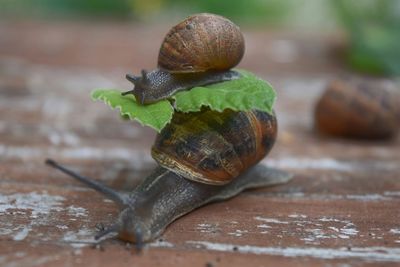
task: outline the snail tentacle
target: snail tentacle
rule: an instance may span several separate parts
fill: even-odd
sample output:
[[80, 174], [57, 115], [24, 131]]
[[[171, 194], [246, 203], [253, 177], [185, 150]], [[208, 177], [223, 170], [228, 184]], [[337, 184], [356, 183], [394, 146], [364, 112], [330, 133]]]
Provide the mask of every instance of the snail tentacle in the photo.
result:
[[[141, 77], [140, 76], [136, 76], [131, 74], [126, 74], [126, 79], [135, 85], [136, 84], [140, 81]], [[125, 92], [122, 92], [121, 95], [124, 96], [130, 94], [136, 94], [134, 93], [135, 91], [135, 86], [133, 89]]]
[[118, 204], [122, 206], [124, 206], [128, 205], [128, 199], [125, 195], [118, 192], [109, 187], [106, 186], [92, 179], [79, 174], [72, 170], [66, 167], [61, 165], [55, 161], [51, 159], [46, 159], [45, 163], [50, 166], [57, 169], [79, 181], [85, 184], [95, 190], [101, 193], [114, 201]]

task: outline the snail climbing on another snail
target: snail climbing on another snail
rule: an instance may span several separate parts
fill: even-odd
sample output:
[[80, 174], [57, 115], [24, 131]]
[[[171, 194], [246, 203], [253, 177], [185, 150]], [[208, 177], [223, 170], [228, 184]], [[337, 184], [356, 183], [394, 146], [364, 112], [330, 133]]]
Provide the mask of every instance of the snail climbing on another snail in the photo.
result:
[[[258, 163], [268, 154], [275, 142], [277, 134], [277, 123], [275, 114], [257, 110], [237, 111], [226, 109], [221, 113], [204, 106], [201, 111], [186, 113], [175, 111], [170, 123], [165, 126], [157, 136], [151, 152], [158, 165], [154, 171], [147, 177], [130, 193], [120, 193], [93, 180], [76, 173], [52, 160], [47, 160], [46, 163], [75, 178], [112, 199], [121, 206], [122, 210], [117, 220], [109, 227], [99, 233], [95, 238], [100, 238], [111, 233], [126, 241], [141, 244], [157, 238], [169, 224], [179, 217], [207, 203], [228, 199], [249, 188], [257, 188], [287, 182], [291, 176], [286, 172], [266, 167]], [[209, 83], [211, 77], [212, 83], [234, 78], [238, 74], [228, 69], [240, 61], [244, 48], [242, 44], [232, 44], [231, 47], [238, 47], [240, 53], [235, 59], [226, 64], [225, 58], [221, 56], [219, 63], [210, 68], [208, 61], [216, 58], [205, 59], [206, 64], [199, 69], [199, 73], [178, 74], [170, 73], [163, 77], [166, 71], [159, 69], [149, 73], [143, 73], [143, 77], [137, 79], [133, 92], [140, 103], [146, 103], [165, 98], [178, 90], [187, 90], [195, 85]], [[233, 23], [219, 16], [208, 14], [198, 14], [190, 17], [178, 25], [167, 35], [166, 39], [183, 38], [174, 32], [183, 27], [189, 30], [200, 29], [200, 33], [211, 27], [211, 31], [229, 31], [228, 36], [238, 35], [243, 39], [240, 32], [231, 35], [230, 31], [238, 29]], [[173, 56], [166, 56], [164, 50], [173, 49], [165, 41], [161, 48], [159, 60], [159, 68], [168, 69], [175, 65], [183, 67], [183, 73], [192, 71], [197, 68], [189, 61], [185, 61]], [[199, 43], [206, 48], [214, 42], [218, 45], [223, 40], [218, 38]], [[230, 26], [208, 26], [203, 29], [203, 25], [215, 25], [207, 19], [222, 21]], [[229, 52], [224, 52], [222, 56], [229, 56]], [[172, 61], [169, 65], [164, 61], [168, 59]], [[200, 38], [195, 35], [189, 38]]]
[[169, 31], [163, 41], [159, 52], [158, 61], [158, 69], [149, 72], [142, 70], [141, 76], [135, 76], [127, 73], [126, 78], [134, 84], [134, 89], [123, 93], [123, 95], [130, 94], [134, 95], [138, 103], [145, 104], [153, 103], [171, 96], [178, 91], [211, 84], [240, 78], [240, 73], [229, 69], [235, 67], [241, 60], [245, 51], [244, 39], [239, 27], [229, 20], [223, 17], [214, 14], [202, 13], [203, 14], [192, 15], [176, 25]]

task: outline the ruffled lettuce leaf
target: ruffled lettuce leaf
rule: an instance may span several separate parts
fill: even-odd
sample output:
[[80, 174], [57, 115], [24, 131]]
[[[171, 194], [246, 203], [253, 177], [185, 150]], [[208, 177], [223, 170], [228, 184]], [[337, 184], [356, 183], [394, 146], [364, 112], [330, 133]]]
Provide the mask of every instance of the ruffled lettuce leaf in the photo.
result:
[[113, 89], [97, 89], [93, 91], [91, 95], [93, 100], [98, 100], [102, 101], [114, 109], [119, 109], [122, 117], [137, 121], [143, 125], [148, 126], [160, 132], [162, 128], [170, 122], [175, 110], [182, 112], [191, 112], [200, 111], [202, 106], [206, 106], [213, 110], [221, 112], [226, 109], [231, 109], [237, 111], [255, 109], [271, 113], [276, 97], [276, 93], [270, 84], [251, 73], [246, 71], [240, 70], [242, 77], [239, 79], [210, 85], [202, 87], [195, 87], [188, 91], [179, 92], [173, 96], [168, 100], [164, 100], [148, 105], [142, 105], [136, 102], [135, 98], [131, 95], [122, 96], [121, 91]]
[[141, 124], [152, 128], [159, 132], [172, 118], [174, 110], [169, 101], [167, 100], [160, 101], [156, 103], [148, 105], [141, 105], [137, 103], [135, 99], [132, 95], [122, 96], [121, 91], [113, 89], [97, 89], [92, 92], [91, 96], [93, 100], [98, 100], [102, 101], [112, 108], [120, 110], [120, 115], [124, 117], [124, 118], [128, 117], [129, 119], [138, 121]]
[[270, 113], [272, 112], [272, 108], [276, 98], [276, 94], [271, 85], [265, 81], [257, 77], [253, 74], [249, 72], [241, 70], [240, 72], [242, 77], [239, 79], [210, 85], [202, 87], [195, 87], [188, 91], [183, 91], [179, 92], [172, 97], [175, 101], [175, 109], [184, 112], [191, 112], [200, 111], [202, 106], [206, 106], [213, 110], [221, 112], [226, 109], [231, 109], [237, 111], [256, 109]]

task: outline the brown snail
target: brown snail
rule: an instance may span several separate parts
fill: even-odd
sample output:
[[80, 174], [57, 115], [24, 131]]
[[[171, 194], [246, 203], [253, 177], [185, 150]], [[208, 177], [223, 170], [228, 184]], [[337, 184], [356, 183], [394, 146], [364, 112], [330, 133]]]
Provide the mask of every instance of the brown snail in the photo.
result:
[[142, 104], [149, 104], [169, 97], [178, 91], [228, 80], [236, 79], [240, 77], [239, 73], [230, 69], [237, 65], [243, 57], [244, 51], [244, 39], [239, 27], [229, 20], [223, 17], [213, 14], [203, 13], [190, 16], [173, 27], [167, 34], [163, 41], [159, 52], [158, 61], [158, 69], [149, 72], [142, 70], [141, 76], [136, 76], [128, 74], [125, 77], [134, 84], [134, 89], [123, 94], [133, 94], [138, 102]]
[[[277, 133], [277, 123], [275, 115], [256, 110], [242, 111], [235, 111], [227, 109], [222, 112], [213, 111], [204, 107], [201, 111], [189, 113], [175, 112], [171, 121], [157, 136], [152, 149], [152, 156], [158, 164], [154, 172], [143, 180], [140, 185], [129, 194], [119, 193], [95, 181], [80, 175], [71, 170], [64, 167], [52, 160], [46, 160], [47, 164], [54, 167], [75, 178], [112, 199], [120, 205], [122, 210], [116, 222], [110, 227], [99, 233], [96, 238], [102, 237], [110, 233], [117, 234], [120, 239], [139, 244], [152, 240], [159, 236], [169, 224], [179, 217], [209, 202], [227, 199], [236, 195], [245, 189], [254, 188], [286, 182], [290, 177], [287, 173], [266, 167], [257, 163], [268, 154], [274, 144]], [[145, 90], [156, 91], [160, 88], [169, 88], [171, 80], [162, 81], [168, 85], [160, 84]], [[230, 71], [224, 71], [217, 74], [216, 82], [223, 80]], [[221, 21], [220, 17], [208, 14], [200, 14], [199, 17], [216, 17]], [[188, 83], [196, 79], [193, 73], [189, 76]], [[189, 70], [195, 69], [186, 63], [181, 64]], [[157, 70], [155, 76], [159, 76], [163, 71]], [[169, 68], [166, 64], [160, 64], [160, 67]], [[235, 61], [235, 65], [241, 59], [241, 55]], [[186, 21], [198, 20], [191, 17]], [[180, 62], [177, 58], [171, 58], [175, 61]], [[140, 79], [147, 79], [147, 74]], [[145, 97], [149, 96], [144, 92]]]
[[400, 90], [394, 87], [394, 85], [388, 81], [382, 81], [352, 78], [353, 79], [338, 79], [331, 82], [317, 103], [314, 114], [316, 128], [321, 132], [329, 135], [354, 138], [373, 139], [380, 139], [393, 137], [398, 133], [400, 126]]
[[158, 237], [170, 223], [179, 217], [207, 203], [230, 198], [247, 189], [261, 187], [286, 182], [290, 177], [287, 173], [257, 164], [270, 150], [275, 142], [277, 127], [275, 116], [264, 112], [254, 110], [243, 112], [235, 112], [228, 109], [221, 113], [213, 111], [207, 109], [196, 113], [175, 113], [172, 122], [157, 135], [155, 143], [152, 149], [152, 155], [159, 165], [150, 176], [144, 179], [140, 185], [128, 194], [119, 193], [91, 179], [82, 176], [60, 165], [52, 160], [47, 160], [46, 163], [68, 174], [112, 199], [121, 206], [122, 210], [116, 222], [110, 227], [99, 233], [96, 238], [112, 233], [116, 233], [120, 239], [139, 244], [150, 241]]

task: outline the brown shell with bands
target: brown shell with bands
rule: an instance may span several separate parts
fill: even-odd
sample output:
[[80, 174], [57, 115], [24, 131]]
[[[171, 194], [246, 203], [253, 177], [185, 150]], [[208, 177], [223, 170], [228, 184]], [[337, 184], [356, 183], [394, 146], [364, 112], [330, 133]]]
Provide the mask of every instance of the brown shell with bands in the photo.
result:
[[374, 139], [389, 138], [394, 136], [399, 132], [400, 124], [400, 90], [388, 81], [380, 81], [354, 78], [352, 79], [338, 79], [331, 82], [317, 103], [314, 114], [315, 118], [315, 126], [321, 132], [329, 135], [354, 138]]
[[229, 20], [223, 17], [213, 14], [203, 13], [190, 16], [172, 28], [167, 34], [162, 44], [159, 52], [158, 63], [159, 68], [166, 70], [173, 73], [199, 72], [203, 72], [211, 70], [226, 70], [232, 68], [238, 64], [242, 58], [244, 53], [244, 39], [239, 27]]
[[275, 142], [277, 131], [277, 123], [274, 115], [259, 111], [236, 112], [231, 110], [226, 110], [222, 113], [206, 109], [196, 114], [175, 113], [172, 122], [165, 127], [157, 137], [152, 149], [152, 156], [160, 165], [188, 179], [208, 184], [219, 185], [226, 184], [241, 173], [261, 160], [270, 150]]

